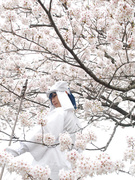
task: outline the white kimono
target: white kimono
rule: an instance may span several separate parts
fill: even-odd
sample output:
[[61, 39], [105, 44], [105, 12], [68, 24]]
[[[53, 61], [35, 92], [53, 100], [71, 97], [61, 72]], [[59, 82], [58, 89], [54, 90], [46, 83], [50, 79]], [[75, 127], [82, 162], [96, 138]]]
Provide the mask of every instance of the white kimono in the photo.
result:
[[[49, 165], [48, 166], [50, 167], [51, 171], [51, 179], [53, 180], [57, 180], [59, 179], [58, 174], [60, 169], [65, 168], [63, 169], [68, 169], [70, 168], [70, 164], [66, 159], [65, 152], [63, 152], [60, 150], [60, 146], [58, 145], [54, 147], [48, 147], [46, 146], [33, 143], [26, 142], [24, 143], [20, 143], [22, 144], [20, 148], [16, 150], [9, 147], [8, 149], [7, 147], [7, 151], [11, 152], [14, 156], [16, 156], [28, 151], [31, 153], [34, 158], [33, 164], [35, 165], [36, 164], [43, 166]], [[61, 107], [58, 108], [54, 109], [48, 114], [47, 119], [48, 121], [46, 126], [44, 126], [44, 132], [46, 133], [50, 133], [55, 136], [55, 143], [58, 143], [59, 134], [62, 133], [67, 132], [71, 134], [71, 137], [73, 140], [74, 143], [74, 134], [79, 128], [79, 123], [77, 118], [74, 114], [73, 110], [67, 109], [69, 110], [65, 110]], [[32, 137], [29, 139], [28, 140], [30, 141], [34, 141], [35, 143], [35, 135], [40, 132], [41, 134], [41, 127], [37, 127], [36, 129], [37, 130], [32, 133]]]

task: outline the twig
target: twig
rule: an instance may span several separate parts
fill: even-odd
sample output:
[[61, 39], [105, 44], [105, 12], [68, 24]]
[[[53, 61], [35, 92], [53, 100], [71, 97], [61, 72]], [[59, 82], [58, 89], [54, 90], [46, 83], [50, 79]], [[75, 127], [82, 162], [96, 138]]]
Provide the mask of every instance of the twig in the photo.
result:
[[105, 147], [104, 146], [104, 150], [102, 151], [106, 151], [106, 150], [110, 144], [116, 132], [117, 127], [118, 129], [118, 124], [116, 124], [113, 130], [113, 132]]
[[[26, 81], [22, 89], [22, 91], [20, 97], [20, 99], [21, 97], [19, 106], [15, 121], [12, 131], [11, 136], [9, 143], [9, 146], [11, 146], [11, 143], [14, 136], [15, 129], [18, 119], [18, 118], [21, 108], [22, 103], [25, 96], [25, 94], [27, 87], [28, 80], [26, 78]], [[5, 167], [5, 163], [4, 166], [3, 166], [1, 171], [0, 180], [2, 180], [3, 175]]]

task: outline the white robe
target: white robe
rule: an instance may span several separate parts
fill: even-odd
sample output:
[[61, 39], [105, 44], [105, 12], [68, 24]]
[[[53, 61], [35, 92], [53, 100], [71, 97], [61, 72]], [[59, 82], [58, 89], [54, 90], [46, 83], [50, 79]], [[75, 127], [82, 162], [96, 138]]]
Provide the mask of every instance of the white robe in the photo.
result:
[[[65, 168], [63, 169], [68, 169], [70, 168], [70, 164], [66, 159], [66, 157], [65, 152], [61, 152], [59, 145], [58, 145], [54, 147], [48, 147], [46, 146], [33, 143], [25, 142], [26, 143], [22, 143], [21, 148], [17, 149], [19, 150], [14, 150], [10, 148], [7, 148], [7, 150], [16, 156], [28, 151], [31, 153], [34, 158], [33, 164], [35, 165], [36, 164], [43, 166], [49, 165], [48, 166], [50, 167], [51, 171], [51, 179], [53, 180], [57, 180], [59, 179], [58, 174], [60, 169]], [[71, 134], [71, 137], [73, 140], [74, 143], [74, 134], [79, 128], [79, 123], [77, 118], [71, 110], [63, 110], [62, 106], [53, 110], [48, 114], [47, 119], [48, 121], [46, 126], [44, 126], [44, 132], [46, 133], [50, 133], [55, 136], [55, 143], [58, 143], [59, 134], [62, 133], [67, 132]], [[30, 141], [34, 141], [35, 143], [35, 135], [40, 132], [41, 134], [41, 127], [37, 127], [35, 132], [33, 132], [31, 138], [28, 140]]]

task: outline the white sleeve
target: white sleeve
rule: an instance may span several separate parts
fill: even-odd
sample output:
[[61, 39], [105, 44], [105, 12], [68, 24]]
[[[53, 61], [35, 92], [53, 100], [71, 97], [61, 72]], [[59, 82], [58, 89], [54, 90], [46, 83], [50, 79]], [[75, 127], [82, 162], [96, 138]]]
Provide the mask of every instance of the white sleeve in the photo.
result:
[[15, 143], [14, 145], [10, 146], [5, 149], [6, 151], [7, 152], [11, 154], [15, 157], [20, 155], [24, 153], [29, 151], [29, 150], [25, 144], [23, 143], [18, 143], [20, 144]]
[[[50, 116], [46, 126], [44, 128], [43, 126], [44, 133], [48, 133], [52, 134], [55, 138], [56, 141], [54, 142], [57, 143], [58, 141], [59, 135], [62, 131], [63, 133], [64, 121], [64, 117], [65, 113], [62, 111], [57, 110], [58, 112], [51, 115]], [[37, 127], [35, 131], [33, 131], [31, 138], [28, 140], [32, 142], [27, 142], [25, 143], [29, 150], [29, 151], [34, 158], [35, 160], [39, 161], [43, 156], [48, 148], [46, 145], [40, 144], [39, 144], [35, 138], [37, 133], [41, 134], [42, 130], [41, 131], [41, 126], [39, 127]], [[36, 143], [31, 143], [34, 142]]]
[[64, 124], [64, 113], [63, 115], [59, 115], [55, 120], [55, 118], [49, 122], [48, 122], [47, 126], [44, 127], [44, 129], [45, 133], [49, 133], [53, 135], [54, 136], [56, 141], [58, 140], [59, 136], [59, 134], [63, 132]]
[[71, 133], [71, 134], [76, 132], [81, 128], [80, 123], [78, 119], [75, 115], [73, 111], [67, 111], [67, 114], [65, 120], [64, 126], [64, 130], [65, 130], [70, 133]]
[[75, 115], [73, 111], [67, 111], [67, 115], [65, 119], [64, 127], [64, 131], [68, 132], [69, 133], [71, 138], [72, 138], [73, 143], [75, 143], [75, 133], [80, 130], [81, 127], [78, 119]]

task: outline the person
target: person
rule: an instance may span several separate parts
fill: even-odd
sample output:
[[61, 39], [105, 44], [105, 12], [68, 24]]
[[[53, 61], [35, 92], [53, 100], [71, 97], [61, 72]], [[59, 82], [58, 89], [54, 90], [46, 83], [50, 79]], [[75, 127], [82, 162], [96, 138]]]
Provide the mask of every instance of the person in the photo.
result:
[[[73, 141], [74, 143], [75, 136], [75, 132], [79, 130], [80, 126], [79, 120], [78, 119], [75, 115], [74, 113], [74, 109], [76, 109], [76, 104], [74, 96], [72, 94], [69, 89], [67, 82], [63, 81], [58, 81], [53, 85], [47, 93], [47, 97], [49, 98], [50, 102], [50, 111], [47, 116], [47, 125], [43, 126], [45, 134], [46, 133], [51, 133], [55, 138], [55, 144], [57, 144], [59, 140], [59, 134], [62, 133], [67, 132], [70, 134]], [[18, 156], [23, 153], [28, 152], [32, 153], [31, 154], [34, 158], [33, 165], [39, 164], [40, 165], [45, 167], [47, 165], [50, 167], [51, 171], [51, 177], [49, 177], [53, 180], [58, 180], [59, 178], [58, 173], [59, 175], [59, 170], [64, 168], [66, 170], [70, 168], [70, 163], [67, 161], [66, 156], [64, 151], [62, 152], [59, 145], [55, 146], [48, 147], [41, 144], [38, 144], [26, 142], [25, 143], [21, 143], [21, 145], [18, 149], [14, 149], [11, 147], [6, 148], [6, 152], [7, 151], [15, 156]], [[35, 134], [41, 132], [41, 125], [40, 127], [36, 129]], [[31, 135], [30, 141], [34, 141], [35, 143], [35, 136]]]

